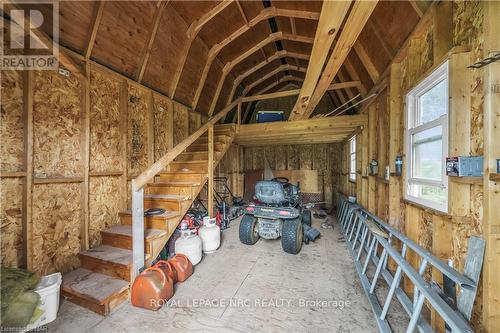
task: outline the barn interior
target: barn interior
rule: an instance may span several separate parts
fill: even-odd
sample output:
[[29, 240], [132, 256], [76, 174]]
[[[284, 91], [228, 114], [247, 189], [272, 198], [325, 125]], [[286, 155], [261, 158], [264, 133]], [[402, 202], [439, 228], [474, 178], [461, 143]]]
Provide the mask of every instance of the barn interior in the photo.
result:
[[[2, 5], [2, 34], [0, 171], [2, 298], [15, 288], [7, 286], [7, 270], [15, 269], [39, 278], [61, 272], [54, 319], [39, 325], [55, 332], [166, 331], [174, 330], [224, 331], [447, 332], [500, 332], [500, 63], [500, 1], [385, 1], [381, 0], [303, 1], [262, 0], [184, 1], [25, 1], [3, 0]], [[221, 230], [219, 250], [205, 255], [188, 280], [176, 283], [170, 301], [154, 311], [136, 306], [135, 283], [176, 251], [167, 250], [177, 241], [187, 217], [200, 204]], [[291, 220], [279, 219], [278, 241], [267, 240], [259, 225], [269, 220], [253, 211], [265, 206], [256, 193], [259, 182], [273, 178], [281, 189], [300, 187], [297, 202], [286, 207], [300, 211], [293, 251], [285, 243], [285, 231]], [[235, 198], [244, 202], [233, 218], [226, 217], [226, 204], [237, 207]], [[242, 234], [246, 222], [251, 223], [250, 241], [262, 238], [251, 246]], [[322, 235], [308, 243], [306, 232], [311, 226]], [[9, 314], [6, 303], [2, 303], [2, 318]], [[313, 216], [306, 227], [304, 210]]]

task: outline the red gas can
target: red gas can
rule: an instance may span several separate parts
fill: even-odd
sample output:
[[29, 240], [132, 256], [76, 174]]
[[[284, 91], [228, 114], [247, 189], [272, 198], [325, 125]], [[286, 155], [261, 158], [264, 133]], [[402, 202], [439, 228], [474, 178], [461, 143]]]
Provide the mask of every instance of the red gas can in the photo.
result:
[[174, 291], [173, 284], [173, 280], [160, 269], [156, 267], [150, 267], [142, 272], [135, 280], [132, 286], [131, 295], [131, 302], [134, 306], [153, 310], [157, 310], [163, 306], [169, 298], [170, 299], [173, 295]]
[[168, 276], [172, 279], [174, 283], [178, 281], [177, 280], [176, 272], [172, 265], [169, 261], [161, 260], [160, 260], [153, 266], [160, 269]]
[[173, 257], [169, 260], [170, 263], [174, 269], [175, 273], [176, 271], [177, 282], [181, 282], [185, 281], [188, 277], [192, 275], [193, 271], [193, 267], [187, 256], [183, 254], [178, 253]]

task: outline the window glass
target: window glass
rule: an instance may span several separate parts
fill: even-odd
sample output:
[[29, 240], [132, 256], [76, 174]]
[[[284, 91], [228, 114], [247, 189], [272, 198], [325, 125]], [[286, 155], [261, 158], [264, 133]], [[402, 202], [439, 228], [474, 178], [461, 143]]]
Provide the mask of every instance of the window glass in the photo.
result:
[[413, 176], [416, 177], [425, 179], [440, 180], [442, 179], [443, 156], [442, 147], [442, 127], [437, 125], [436, 127], [414, 134], [412, 139], [413, 149]]
[[433, 87], [424, 93], [419, 97], [418, 106], [419, 113], [418, 118], [417, 125], [423, 124], [434, 120], [447, 113], [448, 96], [447, 91], [448, 87], [447, 80], [443, 80], [437, 84]]

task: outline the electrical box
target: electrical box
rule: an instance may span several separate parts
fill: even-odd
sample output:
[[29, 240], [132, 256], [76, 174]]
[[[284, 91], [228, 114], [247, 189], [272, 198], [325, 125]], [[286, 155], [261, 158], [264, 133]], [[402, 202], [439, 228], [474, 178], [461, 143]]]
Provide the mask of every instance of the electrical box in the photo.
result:
[[483, 176], [483, 156], [459, 156], [455, 157], [446, 157], [446, 172], [447, 176], [473, 177], [479, 177]]

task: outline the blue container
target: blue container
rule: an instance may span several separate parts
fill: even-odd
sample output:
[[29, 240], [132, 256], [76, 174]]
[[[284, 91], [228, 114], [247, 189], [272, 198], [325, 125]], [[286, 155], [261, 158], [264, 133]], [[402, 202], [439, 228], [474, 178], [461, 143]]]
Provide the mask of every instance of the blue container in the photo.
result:
[[257, 123], [273, 122], [280, 121], [284, 121], [284, 115], [283, 111], [258, 111], [256, 118]]
[[496, 160], [497, 164], [497, 173], [500, 173], [500, 159], [498, 159]]

